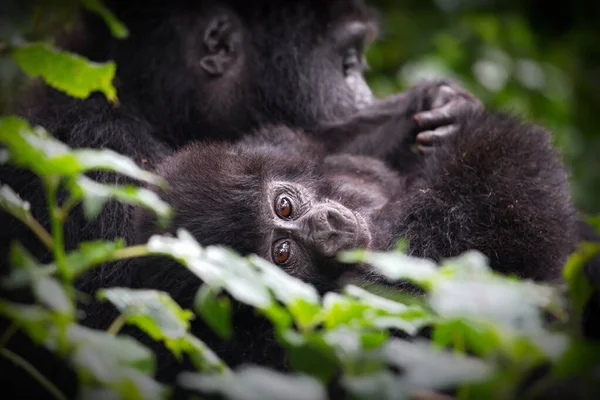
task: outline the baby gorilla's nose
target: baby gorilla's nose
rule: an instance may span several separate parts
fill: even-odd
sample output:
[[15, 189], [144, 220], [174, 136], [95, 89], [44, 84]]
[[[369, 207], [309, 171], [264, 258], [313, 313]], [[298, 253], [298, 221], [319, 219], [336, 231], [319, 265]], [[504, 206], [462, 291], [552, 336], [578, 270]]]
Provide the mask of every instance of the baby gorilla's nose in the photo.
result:
[[325, 257], [334, 257], [339, 251], [350, 249], [355, 247], [359, 225], [353, 212], [339, 203], [333, 202], [323, 203], [314, 208], [313, 211], [307, 220], [307, 231], [306, 233], [308, 241], [312, 243], [318, 252]]

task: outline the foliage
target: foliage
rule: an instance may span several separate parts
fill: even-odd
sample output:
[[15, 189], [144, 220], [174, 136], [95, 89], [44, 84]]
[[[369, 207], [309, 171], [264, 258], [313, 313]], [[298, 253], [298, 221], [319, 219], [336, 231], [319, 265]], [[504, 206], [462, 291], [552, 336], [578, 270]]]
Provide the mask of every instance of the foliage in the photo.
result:
[[[58, 400], [67, 397], [35, 369], [35, 360], [27, 360], [10, 350], [8, 339], [18, 330], [65, 359], [77, 372], [81, 398], [159, 399], [168, 397], [173, 390], [155, 381], [156, 357], [148, 347], [119, 332], [124, 325], [133, 325], [164, 345], [176, 356], [188, 355], [196, 369], [180, 375], [177, 385], [202, 394], [218, 394], [231, 399], [324, 399], [333, 377], [355, 399], [403, 399], [422, 392], [458, 387], [461, 399], [524, 397], [569, 377], [591, 377], [600, 354], [600, 344], [583, 341], [578, 332], [578, 317], [590, 292], [582, 272], [583, 261], [600, 250], [591, 244], [572, 257], [565, 270], [568, 291], [564, 293], [559, 286], [538, 284], [492, 273], [484, 256], [473, 251], [438, 264], [408, 256], [400, 250], [388, 253], [354, 251], [339, 255], [344, 262], [367, 262], [391, 281], [408, 281], [423, 289], [424, 296], [409, 296], [389, 287], [347, 286], [342, 292], [320, 295], [314, 287], [290, 276], [276, 266], [255, 256], [242, 257], [227, 248], [201, 246], [183, 229], [174, 237], [155, 235], [145, 244], [131, 247], [120, 241], [86, 242], [68, 253], [64, 247], [64, 222], [73, 207], [82, 202], [88, 218], [96, 217], [107, 201], [121, 201], [149, 208], [166, 222], [170, 208], [150, 191], [132, 186], [106, 186], [84, 175], [93, 170], [108, 170], [153, 184], [165, 184], [126, 158], [107, 150], [71, 149], [44, 130], [14, 116], [0, 117], [0, 162], [33, 171], [40, 178], [46, 194], [50, 219], [50, 232], [33, 218], [26, 200], [7, 186], [0, 187], [0, 208], [28, 226], [54, 256], [49, 264], [38, 261], [19, 243], [13, 243], [10, 254], [11, 273], [1, 281], [3, 289], [30, 287], [37, 301], [33, 304], [22, 304], [0, 299], [0, 314], [14, 324], [0, 339], [0, 354], [23, 368]], [[105, 262], [148, 255], [172, 257], [204, 282], [198, 289], [194, 309], [220, 337], [229, 338], [232, 332], [233, 301], [249, 305], [274, 325], [277, 339], [288, 349], [294, 373], [285, 374], [254, 366], [232, 370], [189, 329], [195, 312], [181, 308], [166, 292], [112, 287], [97, 292], [97, 297], [114, 305], [121, 313], [106, 332], [79, 325], [73, 281], [81, 274]], [[85, 98], [93, 91], [100, 91], [114, 101], [113, 68], [99, 68], [85, 59], [54, 50], [47, 42], [10, 45], [7, 52], [28, 72], [38, 75], [56, 88]], [[116, 36], [126, 36], [126, 29], [96, 1], [82, 1], [83, 6], [104, 16]], [[519, 392], [523, 378], [546, 364], [551, 371], [523, 394]], [[44, 62], [32, 67], [31, 49], [42, 49]], [[428, 326], [432, 329], [431, 340], [414, 338]], [[60, 204], [57, 198], [58, 189], [66, 189], [71, 196]], [[68, 80], [65, 72], [73, 68], [82, 72]]]

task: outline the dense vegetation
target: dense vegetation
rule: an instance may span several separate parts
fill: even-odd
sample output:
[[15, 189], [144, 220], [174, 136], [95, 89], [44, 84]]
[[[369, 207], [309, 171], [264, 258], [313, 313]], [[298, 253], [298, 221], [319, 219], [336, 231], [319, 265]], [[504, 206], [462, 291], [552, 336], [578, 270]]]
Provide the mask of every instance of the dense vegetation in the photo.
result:
[[[118, 398], [165, 398], [170, 391], [154, 380], [155, 356], [144, 345], [118, 334], [125, 324], [135, 325], [178, 355], [188, 354], [197, 369], [181, 375], [178, 384], [189, 389], [199, 389], [237, 399], [326, 399], [326, 381], [341, 371], [340, 385], [356, 399], [402, 399], [416, 393], [458, 387], [459, 399], [532, 398], [571, 376], [584, 377], [582, 386], [594, 391], [592, 373], [600, 356], [600, 344], [581, 340], [578, 325], [580, 314], [591, 289], [581, 272], [584, 261], [600, 250], [600, 246], [586, 245], [568, 261], [564, 271], [566, 286], [536, 284], [492, 273], [482, 255], [473, 251], [438, 265], [403, 255], [401, 244], [393, 253], [350, 252], [339, 256], [346, 261], [366, 260], [392, 280], [408, 279], [425, 290], [426, 295], [416, 298], [380, 288], [349, 286], [342, 292], [319, 296], [313, 287], [291, 277], [264, 260], [255, 257], [243, 258], [224, 248], [202, 248], [183, 230], [176, 238], [155, 236], [146, 244], [129, 248], [122, 241], [82, 243], [76, 251], [66, 252], [63, 245], [63, 223], [72, 208], [81, 202], [88, 218], [94, 218], [109, 199], [141, 205], [168, 219], [170, 208], [144, 188], [103, 186], [84, 175], [99, 168], [157, 184], [162, 182], [119, 155], [107, 150], [70, 149], [39, 127], [33, 127], [18, 117], [7, 115], [0, 118], [0, 161], [32, 170], [44, 182], [52, 226], [48, 232], [30, 215], [28, 203], [6, 186], [0, 188], [0, 207], [22, 221], [53, 252], [53, 263], [42, 264], [17, 242], [11, 247], [12, 274], [1, 282], [5, 289], [31, 287], [38, 303], [20, 304], [0, 299], [0, 314], [13, 322], [10, 328], [0, 336], [0, 355], [23, 367], [58, 400], [66, 396], [36, 371], [31, 362], [10, 350], [10, 339], [18, 329], [66, 359], [77, 371], [83, 396], [115, 394]], [[594, 148], [600, 148], [600, 135], [592, 131], [600, 119], [581, 104], [600, 104], [599, 91], [594, 92], [593, 60], [584, 41], [575, 43], [573, 37], [586, 38], [587, 23], [576, 19], [562, 27], [560, 39], [548, 40], [545, 26], [531, 26], [522, 2], [506, 8], [506, 14], [478, 9], [469, 2], [440, 1], [436, 3], [380, 1], [388, 29], [369, 55], [372, 83], [380, 94], [394, 92], [431, 70], [454, 76], [491, 106], [514, 108], [551, 127], [573, 170], [575, 195], [579, 205], [589, 211], [600, 211], [600, 198], [591, 189], [599, 190], [600, 170]], [[114, 63], [97, 64], [55, 49], [46, 37], [67, 26], [78, 3], [103, 16], [116, 37], [125, 37], [128, 31], [96, 0], [40, 2], [35, 14], [20, 13], [24, 3], [1, 16], [19, 24], [0, 23], [0, 82], [7, 98], [21, 71], [73, 96], [84, 98], [98, 90], [117, 105], [117, 94], [111, 82], [115, 72]], [[79, 275], [105, 261], [149, 254], [172, 256], [206, 283], [197, 292], [195, 310], [183, 310], [164, 292], [110, 288], [95, 294], [123, 311], [106, 332], [87, 329], [78, 323], [73, 282]], [[223, 338], [231, 336], [232, 299], [250, 305], [274, 324], [278, 340], [287, 347], [295, 373], [286, 375], [252, 366], [232, 371], [188, 329], [191, 318], [202, 318]], [[545, 364], [551, 371], [519, 394], [523, 378]], [[409, 341], [391, 336], [391, 330], [413, 336], [426, 327], [432, 327], [431, 341], [420, 339]], [[56, 194], [61, 186], [71, 193], [67, 201], [59, 205]]]

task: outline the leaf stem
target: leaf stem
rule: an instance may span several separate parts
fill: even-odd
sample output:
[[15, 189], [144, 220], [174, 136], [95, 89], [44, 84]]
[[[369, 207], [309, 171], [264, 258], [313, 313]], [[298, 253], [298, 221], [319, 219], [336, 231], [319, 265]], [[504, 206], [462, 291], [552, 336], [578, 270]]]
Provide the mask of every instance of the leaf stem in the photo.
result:
[[0, 348], [1, 348], [5, 347], [8, 342], [17, 331], [18, 330], [18, 326], [14, 323], [12, 323], [6, 330], [2, 335], [0, 338]]
[[23, 221], [48, 249], [52, 250], [54, 245], [54, 241], [51, 235], [33, 216], [29, 216], [29, 217], [23, 220]]
[[121, 313], [111, 324], [107, 330], [107, 333], [114, 336], [122, 329], [126, 322], [126, 317], [124, 313]]
[[105, 261], [118, 261], [120, 260], [134, 258], [151, 254], [146, 244], [142, 244], [144, 245], [139, 245], [127, 247], [117, 250], [111, 255]]
[[64, 236], [62, 214], [57, 199], [58, 186], [59, 182], [57, 177], [51, 175], [45, 182], [47, 197], [47, 204], [51, 225], [51, 230], [54, 241], [52, 248], [55, 262], [57, 266], [59, 274], [63, 281], [68, 281], [69, 274], [67, 269], [66, 256], [64, 246]]
[[0, 355], [5, 358], [9, 360], [24, 370], [42, 386], [57, 400], [67, 400], [67, 396], [63, 393], [49, 380], [42, 374], [31, 364], [26, 360], [17, 354], [5, 348], [0, 348]]

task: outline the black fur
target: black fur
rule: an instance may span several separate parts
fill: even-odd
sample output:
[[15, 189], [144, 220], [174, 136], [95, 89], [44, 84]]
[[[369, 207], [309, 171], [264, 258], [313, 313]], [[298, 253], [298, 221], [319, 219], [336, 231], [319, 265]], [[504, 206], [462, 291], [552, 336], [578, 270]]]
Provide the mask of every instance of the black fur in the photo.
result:
[[[268, 216], [273, 203], [267, 192], [271, 182], [284, 181], [299, 185], [312, 194], [310, 208], [335, 201], [362, 215], [368, 222], [371, 238], [370, 249], [389, 250], [401, 236], [409, 239], [408, 253], [437, 260], [457, 255], [469, 249], [480, 250], [489, 257], [495, 270], [537, 280], [554, 281], [560, 277], [560, 269], [577, 242], [577, 216], [571, 203], [566, 173], [560, 159], [551, 146], [549, 133], [540, 128], [504, 114], [482, 112], [464, 116], [459, 122], [460, 130], [432, 154], [419, 161], [410, 174], [402, 175], [390, 169], [378, 160], [360, 155], [330, 154], [304, 134], [285, 128], [266, 128], [236, 145], [201, 143], [192, 144], [165, 160], [156, 170], [170, 182], [170, 189], [159, 193], [175, 207], [176, 215], [167, 233], [184, 226], [203, 244], [225, 244], [245, 254], [256, 253], [268, 258], [269, 232], [272, 226]], [[232, 342], [224, 345], [198, 324], [195, 333], [207, 341], [232, 366], [245, 361], [281, 366], [280, 351], [265, 328], [263, 335], [257, 335], [256, 324], [240, 325]], [[141, 286], [166, 290], [185, 306], [189, 306], [199, 283], [185, 269], [170, 263], [142, 260], [136, 271], [136, 278]], [[350, 277], [374, 281], [382, 280], [366, 266], [341, 267], [336, 260], [312, 253], [309, 261], [285, 263], [282, 268], [324, 290], [335, 289], [333, 279], [343, 280]], [[137, 225], [138, 239], [144, 241], [155, 231], [154, 216], [140, 209]], [[415, 129], [413, 123], [397, 124], [398, 134], [402, 135]], [[248, 352], [247, 332], [250, 326], [254, 338], [249, 348], [264, 350]], [[167, 371], [175, 367], [167, 358], [164, 365]], [[237, 317], [244, 318], [249, 315], [243, 310]]]

